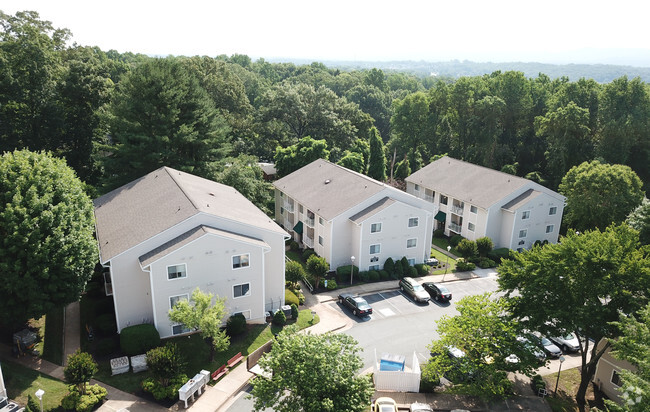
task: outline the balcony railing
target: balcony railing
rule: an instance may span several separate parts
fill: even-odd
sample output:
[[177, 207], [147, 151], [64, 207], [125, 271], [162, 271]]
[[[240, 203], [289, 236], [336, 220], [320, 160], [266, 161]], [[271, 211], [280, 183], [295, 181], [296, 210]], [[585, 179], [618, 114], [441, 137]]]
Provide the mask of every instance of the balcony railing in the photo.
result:
[[302, 243], [306, 246], [310, 248], [313, 248], [314, 246], [314, 239], [307, 236], [303, 236]]
[[449, 229], [459, 234], [460, 234], [462, 229], [461, 225], [458, 224], [453, 222], [450, 222], [449, 225]]
[[284, 205], [284, 209], [288, 212], [293, 213], [294, 211], [294, 203], [289, 203], [289, 202], [285, 200]]
[[305, 224], [308, 226], [313, 228], [315, 223], [313, 216], [312, 218], [307, 217], [306, 219], [305, 217]]
[[463, 214], [463, 208], [456, 206], [451, 206], [451, 212], [459, 216], [462, 216]]
[[434, 196], [425, 195], [425, 198], [424, 199], [429, 202], [433, 203], [434, 201]]

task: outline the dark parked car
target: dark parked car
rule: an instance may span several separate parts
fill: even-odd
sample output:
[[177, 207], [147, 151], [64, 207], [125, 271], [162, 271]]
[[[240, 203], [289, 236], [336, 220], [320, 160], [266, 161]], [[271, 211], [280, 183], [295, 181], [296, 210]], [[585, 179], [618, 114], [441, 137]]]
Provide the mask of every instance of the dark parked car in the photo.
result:
[[435, 299], [439, 301], [448, 301], [452, 299], [452, 294], [445, 286], [431, 282], [424, 282], [423, 285], [424, 289], [430, 294], [431, 298]]
[[338, 296], [339, 303], [346, 307], [350, 309], [355, 316], [363, 316], [372, 314], [372, 309], [370, 305], [366, 301], [366, 300], [359, 296], [347, 293], [345, 293]]
[[405, 277], [399, 281], [399, 286], [401, 291], [408, 295], [417, 302], [422, 303], [427, 303], [430, 299], [429, 295], [420, 283], [409, 277]]
[[558, 346], [557, 346], [547, 338], [541, 335], [540, 340], [540, 344], [545, 352], [550, 356], [554, 358], [558, 358], [562, 353], [562, 352]]

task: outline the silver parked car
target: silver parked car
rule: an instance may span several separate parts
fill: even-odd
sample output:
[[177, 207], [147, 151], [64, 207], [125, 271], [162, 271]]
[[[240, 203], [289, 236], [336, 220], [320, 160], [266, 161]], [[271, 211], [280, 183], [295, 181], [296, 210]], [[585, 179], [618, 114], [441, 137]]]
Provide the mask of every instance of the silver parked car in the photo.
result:
[[550, 340], [554, 342], [558, 347], [562, 349], [565, 353], [570, 352], [577, 352], [580, 347], [580, 342], [577, 337], [574, 333], [570, 333], [563, 336], [555, 337], [550, 337]]
[[401, 291], [408, 295], [417, 302], [421, 303], [425, 303], [429, 302], [430, 298], [429, 294], [423, 287], [420, 283], [409, 277], [405, 277], [399, 281], [399, 286]]

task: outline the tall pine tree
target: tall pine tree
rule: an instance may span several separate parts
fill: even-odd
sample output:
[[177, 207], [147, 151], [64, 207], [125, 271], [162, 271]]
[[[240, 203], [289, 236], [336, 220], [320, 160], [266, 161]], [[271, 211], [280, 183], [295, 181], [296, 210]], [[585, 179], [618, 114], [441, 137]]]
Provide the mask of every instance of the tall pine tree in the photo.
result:
[[379, 181], [386, 181], [386, 160], [383, 142], [376, 127], [372, 127], [370, 131], [370, 137], [369, 141], [370, 145], [370, 151], [368, 171], [368, 176]]

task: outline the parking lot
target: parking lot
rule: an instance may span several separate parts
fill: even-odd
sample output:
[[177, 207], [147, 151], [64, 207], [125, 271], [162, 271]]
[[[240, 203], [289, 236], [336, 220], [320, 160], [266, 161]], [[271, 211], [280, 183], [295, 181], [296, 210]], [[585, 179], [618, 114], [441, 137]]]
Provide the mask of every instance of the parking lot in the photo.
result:
[[449, 303], [440, 303], [433, 300], [427, 304], [422, 304], [416, 303], [402, 292], [398, 290], [381, 292], [364, 295], [363, 298], [370, 304], [373, 309], [372, 315], [362, 318], [357, 319], [350, 311], [337, 302], [332, 302], [330, 305], [341, 310], [351, 318], [356, 319], [360, 322], [367, 321], [373, 319], [383, 319], [389, 317], [421, 313], [441, 307], [446, 307], [450, 305]]

